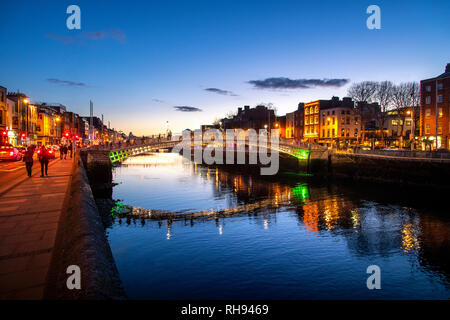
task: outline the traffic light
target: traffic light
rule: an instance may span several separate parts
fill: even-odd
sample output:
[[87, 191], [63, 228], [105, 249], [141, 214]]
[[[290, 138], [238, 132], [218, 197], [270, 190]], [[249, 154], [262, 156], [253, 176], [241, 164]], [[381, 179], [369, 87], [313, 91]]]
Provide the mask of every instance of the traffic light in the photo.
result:
[[78, 140], [79, 138], [79, 136], [77, 135], [75, 135], [75, 139]]
[[65, 136], [67, 139], [70, 135], [70, 133], [68, 132], [67, 133], [66, 131]]
[[9, 133], [5, 130], [3, 131], [2, 131], [1, 135], [3, 136], [7, 136], [8, 134]]
[[22, 132], [20, 136], [22, 137], [20, 138], [26, 138], [26, 133], [24, 132]]

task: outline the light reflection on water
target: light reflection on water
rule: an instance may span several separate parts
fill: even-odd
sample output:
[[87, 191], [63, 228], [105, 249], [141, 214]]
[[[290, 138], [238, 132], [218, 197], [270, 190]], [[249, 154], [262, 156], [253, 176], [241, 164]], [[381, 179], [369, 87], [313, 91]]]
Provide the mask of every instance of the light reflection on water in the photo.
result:
[[[155, 210], [192, 214], [208, 210], [238, 213], [233, 216], [210, 216], [199, 219], [154, 220], [128, 217], [116, 218], [108, 233], [112, 250], [127, 293], [132, 298], [159, 299], [221, 299], [351, 299], [391, 298], [412, 299], [431, 298], [446, 299], [450, 298], [449, 243], [450, 224], [447, 216], [423, 206], [411, 207], [390, 199], [392, 191], [334, 184], [309, 183], [297, 177], [266, 179], [248, 174], [203, 167], [182, 161], [180, 156], [173, 154], [154, 154], [127, 159], [125, 164], [114, 169], [114, 180], [120, 184], [114, 188], [114, 197], [129, 205]], [[379, 265], [382, 272], [382, 290], [366, 289], [366, 267], [373, 264]]]

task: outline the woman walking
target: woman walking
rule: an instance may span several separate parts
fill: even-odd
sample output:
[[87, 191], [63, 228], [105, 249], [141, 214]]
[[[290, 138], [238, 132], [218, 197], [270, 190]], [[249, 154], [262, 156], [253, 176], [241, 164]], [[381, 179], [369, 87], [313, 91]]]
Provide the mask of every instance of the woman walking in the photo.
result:
[[30, 147], [28, 147], [27, 150], [24, 155], [23, 160], [25, 163], [26, 168], [28, 176], [31, 177], [32, 173], [33, 159], [34, 152], [34, 148]]

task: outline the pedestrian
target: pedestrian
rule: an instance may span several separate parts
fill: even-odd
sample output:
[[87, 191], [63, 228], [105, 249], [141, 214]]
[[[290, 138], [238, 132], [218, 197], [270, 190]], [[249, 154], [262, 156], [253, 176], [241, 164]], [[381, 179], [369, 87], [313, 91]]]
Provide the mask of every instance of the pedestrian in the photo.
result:
[[41, 177], [44, 177], [44, 172], [47, 177], [48, 175], [48, 170], [49, 156], [48, 151], [45, 146], [46, 145], [42, 145], [38, 152], [39, 161], [41, 165]]
[[64, 153], [64, 158], [66, 161], [67, 158], [68, 148], [65, 144], [63, 149]]
[[34, 148], [32, 147], [28, 147], [24, 155], [23, 160], [25, 163], [26, 168], [28, 176], [31, 177], [32, 173], [33, 160]]
[[60, 160], [64, 159], [63, 158], [64, 150], [64, 145], [62, 144], [60, 144], [59, 150], [60, 156]]
[[74, 144], [70, 143], [68, 149], [70, 153], [70, 158], [72, 158], [73, 150], [73, 145]]

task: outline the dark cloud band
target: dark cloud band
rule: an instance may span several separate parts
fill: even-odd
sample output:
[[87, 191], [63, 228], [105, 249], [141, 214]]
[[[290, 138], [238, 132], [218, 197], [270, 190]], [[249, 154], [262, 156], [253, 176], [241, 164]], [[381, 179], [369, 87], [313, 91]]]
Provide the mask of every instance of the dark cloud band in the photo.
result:
[[232, 92], [227, 90], [223, 90], [218, 88], [206, 88], [205, 91], [206, 91], [222, 95], [232, 96], [236, 96], [238, 95]]
[[283, 77], [274, 77], [261, 80], [251, 80], [247, 82], [251, 84], [256, 88], [261, 89], [307, 89], [317, 87], [341, 87], [349, 83], [351, 81], [348, 79], [291, 79]]
[[67, 80], [63, 80], [52, 78], [47, 79], [48, 82], [56, 84], [71, 86], [78, 87], [84, 87], [88, 86], [86, 84], [81, 82], [76, 82]]
[[202, 109], [194, 107], [188, 106], [175, 106], [173, 107], [177, 110], [175, 111], [188, 112], [201, 112], [202, 110]]

